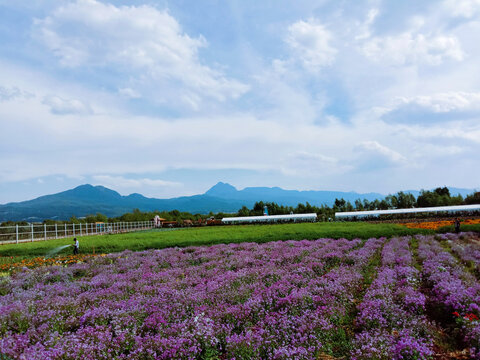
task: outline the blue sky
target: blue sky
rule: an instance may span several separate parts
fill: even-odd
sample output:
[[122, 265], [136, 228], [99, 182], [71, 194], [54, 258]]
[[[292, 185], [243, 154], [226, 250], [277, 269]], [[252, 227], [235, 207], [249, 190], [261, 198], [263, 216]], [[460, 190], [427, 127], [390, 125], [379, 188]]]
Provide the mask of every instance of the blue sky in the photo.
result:
[[388, 193], [402, 190], [450, 186], [480, 189], [480, 49], [477, 36], [480, 31], [480, 0], [410, 1], [239, 1], [103, 1], [97, 0], [53, 1], [0, 1], [0, 203], [29, 199], [87, 183], [106, 186], [124, 194], [138, 192], [151, 197], [163, 198], [202, 193], [218, 181], [226, 181], [240, 189], [249, 186], [274, 186], [303, 190], [333, 190]]

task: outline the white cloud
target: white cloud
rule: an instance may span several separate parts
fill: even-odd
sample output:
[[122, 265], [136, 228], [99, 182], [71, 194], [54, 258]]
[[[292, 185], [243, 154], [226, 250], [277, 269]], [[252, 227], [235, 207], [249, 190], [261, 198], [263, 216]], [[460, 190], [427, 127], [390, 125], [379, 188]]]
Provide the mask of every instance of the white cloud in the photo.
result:
[[4, 101], [8, 101], [23, 98], [28, 98], [33, 96], [33, 95], [27, 92], [21, 90], [17, 87], [16, 86], [12, 87], [8, 87], [0, 86], [0, 102]]
[[102, 175], [96, 175], [91, 177], [100, 184], [109, 187], [118, 188], [141, 189], [145, 187], [179, 187], [183, 185], [181, 183], [162, 180], [160, 179], [141, 178], [139, 179], [127, 178], [122, 176]]
[[365, 141], [355, 145], [356, 155], [357, 158], [355, 160], [357, 167], [363, 171], [375, 170], [387, 167], [402, 165], [406, 163], [406, 159], [404, 156], [388, 147], [376, 141]]
[[[199, 17], [182, 16], [182, 25], [169, 12], [150, 6], [124, 6], [84, 0], [58, 3], [38, 12], [33, 31], [48, 51], [44, 55], [30, 42], [36, 52], [33, 60], [25, 45], [12, 38], [26, 56], [18, 61], [0, 57], [0, 155], [0, 182], [18, 181], [46, 176], [99, 176], [105, 186], [153, 194], [145, 188], [163, 187], [162, 175], [171, 170], [236, 174], [237, 170], [264, 176], [256, 185], [284, 186], [289, 181], [291, 188], [323, 188], [370, 191], [396, 191], [400, 188], [428, 187], [435, 183], [459, 185], [478, 182], [478, 158], [480, 139], [478, 94], [480, 74], [475, 34], [479, 28], [474, 12], [462, 11], [463, 15], [446, 12], [436, 4], [419, 3], [414, 7], [375, 1], [352, 6], [339, 2], [323, 7], [317, 3], [308, 12], [283, 10], [280, 18], [273, 8], [264, 22], [245, 15], [240, 26], [206, 23]], [[244, 83], [252, 84], [250, 92], [237, 103], [223, 101], [240, 96], [246, 90]], [[192, 177], [182, 190], [198, 187], [202, 177]], [[226, 63], [224, 68], [204, 61], [214, 58]], [[242, 1], [238, 9], [252, 11], [251, 4]], [[232, 80], [228, 73], [234, 66], [239, 81]], [[175, 15], [191, 11], [181, 6], [175, 7]], [[26, 90], [36, 95], [30, 99], [18, 95]], [[92, 109], [81, 116], [69, 115], [85, 108]], [[245, 186], [252, 186], [256, 180], [244, 176]], [[178, 187], [170, 186], [167, 194], [176, 195]], [[52, 154], [61, 154], [66, 161], [51, 158]], [[186, 108], [202, 110], [181, 112]], [[142, 101], [124, 101], [140, 97]], [[370, 49], [369, 58], [362, 50]]]
[[381, 109], [383, 119], [390, 122], [411, 123], [456, 121], [468, 119], [476, 119], [480, 118], [480, 93], [470, 92], [448, 92], [429, 95], [422, 95], [414, 97], [400, 97], [395, 100], [392, 106]]
[[447, 60], [462, 61], [465, 56], [459, 41], [455, 36], [449, 35], [433, 35], [408, 32], [393, 36], [375, 37], [365, 43], [362, 47], [362, 51], [365, 56], [373, 61], [393, 65], [414, 65], [418, 64], [439, 65]]
[[325, 163], [334, 164], [338, 162], [339, 161], [335, 158], [321, 154], [315, 153], [311, 153], [304, 151], [299, 151], [295, 153], [291, 156], [296, 160], [299, 160], [316, 162], [320, 164]]
[[447, 0], [442, 3], [448, 14], [459, 17], [472, 18], [476, 16], [480, 13], [480, 0]]
[[[342, 161], [335, 157], [325, 155], [317, 152], [301, 151], [296, 151], [287, 155], [281, 165], [280, 169], [282, 173], [288, 176], [299, 177], [303, 177], [307, 176], [312, 177], [323, 177], [347, 173], [352, 170], [352, 167], [343, 160]], [[332, 151], [331, 147], [328, 151]]]
[[368, 11], [367, 16], [364, 22], [359, 24], [358, 28], [356, 30], [359, 34], [355, 36], [355, 40], [361, 40], [369, 38], [371, 35], [371, 27], [375, 20], [378, 16], [380, 13], [378, 9], [374, 8]]
[[400, 104], [411, 104], [413, 103], [423, 107], [428, 108], [437, 113], [444, 112], [448, 112], [462, 110], [480, 110], [480, 93], [454, 92], [450, 92], [448, 93], [441, 93], [428, 96], [420, 96], [413, 98], [404, 98], [400, 99]]
[[307, 21], [299, 21], [292, 24], [288, 28], [288, 33], [285, 39], [286, 43], [290, 46], [294, 56], [299, 60], [306, 69], [315, 72], [321, 68], [332, 64], [338, 51], [331, 45], [333, 35], [321, 24], [314, 20]]
[[115, 69], [128, 79], [130, 74], [138, 84], [155, 89], [164, 86], [171, 91], [173, 87], [180, 87], [184, 93], [192, 93], [202, 98], [206, 97], [221, 101], [231, 98], [237, 98], [248, 90], [248, 86], [238, 81], [228, 79], [219, 71], [203, 65], [199, 59], [199, 49], [207, 45], [206, 40], [201, 36], [194, 38], [185, 33], [178, 22], [166, 11], [162, 11], [150, 6], [117, 6], [110, 4], [106, 4], [93, 0], [79, 0], [60, 7], [44, 19], [37, 19], [35, 23], [35, 35], [58, 58], [63, 66], [71, 68], [86, 67]]
[[47, 105], [52, 113], [57, 115], [74, 114], [80, 115], [81, 114], [88, 114], [92, 112], [90, 108], [82, 102], [78, 100], [74, 99], [65, 99], [58, 96], [49, 95], [43, 98], [43, 104]]
[[125, 97], [132, 99], [136, 99], [141, 98], [141, 94], [137, 91], [133, 89], [129, 88], [122, 88], [118, 90], [119, 94]]

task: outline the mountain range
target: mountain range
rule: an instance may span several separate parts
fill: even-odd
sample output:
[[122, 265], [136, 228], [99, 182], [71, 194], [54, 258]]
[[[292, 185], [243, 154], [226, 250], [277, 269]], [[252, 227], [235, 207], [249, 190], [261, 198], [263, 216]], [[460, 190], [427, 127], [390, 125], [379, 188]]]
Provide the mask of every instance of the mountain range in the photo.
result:
[[[8, 203], [0, 206], [0, 222], [9, 221], [41, 221], [45, 219], [66, 220], [73, 216], [82, 217], [91, 214], [101, 213], [111, 217], [119, 216], [136, 208], [142, 211], [165, 211], [175, 210], [205, 214], [212, 212], [224, 212], [229, 213], [236, 212], [244, 205], [250, 208], [258, 201], [275, 202], [280, 205], [295, 206], [299, 203], [308, 203], [318, 206], [325, 205], [332, 206], [336, 198], [342, 198], [353, 203], [356, 199], [381, 200], [386, 196], [379, 193], [365, 193], [330, 191], [309, 191], [287, 190], [276, 187], [248, 187], [242, 190], [238, 190], [233, 186], [227, 183], [219, 182], [203, 194], [165, 199], [149, 198], [137, 193], [124, 196], [115, 191], [102, 186], [95, 186], [87, 184], [62, 192], [50, 195], [42, 196], [32, 200]], [[466, 189], [449, 188], [452, 195], [459, 194], [463, 196], [470, 194], [475, 190]], [[418, 197], [419, 191], [408, 191]]]

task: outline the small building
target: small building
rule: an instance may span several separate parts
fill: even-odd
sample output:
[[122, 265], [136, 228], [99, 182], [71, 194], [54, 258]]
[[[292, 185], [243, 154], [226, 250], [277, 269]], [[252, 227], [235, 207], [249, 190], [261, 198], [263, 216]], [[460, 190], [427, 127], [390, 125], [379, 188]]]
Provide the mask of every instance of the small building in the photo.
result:
[[163, 223], [167, 220], [163, 218], [162, 218], [157, 215], [156, 215], [153, 220], [153, 223], [155, 227], [159, 228], [163, 226]]
[[164, 227], [170, 227], [168, 228], [178, 227], [179, 225], [177, 221], [162, 221], [161, 223], [163, 228]]
[[187, 220], [183, 220], [183, 226], [193, 226], [193, 221], [189, 219], [185, 219]]

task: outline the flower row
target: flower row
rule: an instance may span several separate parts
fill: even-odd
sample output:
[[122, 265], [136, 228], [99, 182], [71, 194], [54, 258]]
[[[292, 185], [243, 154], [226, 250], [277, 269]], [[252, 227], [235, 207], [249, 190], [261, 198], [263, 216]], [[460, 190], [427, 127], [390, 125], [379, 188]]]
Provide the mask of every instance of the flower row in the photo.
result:
[[[447, 241], [451, 247], [453, 252], [465, 263], [472, 266], [479, 275], [480, 273], [480, 240], [476, 234], [472, 233], [463, 233], [459, 234], [443, 234], [439, 236]], [[476, 242], [471, 240], [476, 238]]]
[[443, 309], [444, 314], [451, 314], [443, 321], [455, 321], [461, 328], [464, 335], [464, 340], [466, 344], [470, 346], [472, 357], [480, 360], [480, 323], [477, 319], [480, 314], [480, 285], [475, 277], [464, 269], [456, 260], [453, 255], [443, 249], [441, 245], [431, 236], [424, 237], [419, 237], [420, 241], [418, 251], [419, 258], [423, 260], [423, 266], [422, 275], [427, 283], [431, 288], [431, 297], [429, 299], [436, 308]]
[[[400, 224], [403, 225], [409, 228], [413, 228], [426, 229], [436, 230], [440, 228], [441, 227], [454, 225], [454, 222], [451, 220], [439, 220], [435, 221], [412, 222], [403, 223]], [[462, 219], [461, 224], [464, 225], [471, 225], [480, 224], [480, 219]]]
[[[34, 268], [42, 266], [57, 266], [68, 265], [76, 263], [85, 261], [86, 259], [99, 255], [85, 254], [79, 255], [73, 255], [58, 257], [39, 257], [28, 259], [24, 259], [20, 261], [8, 262], [0, 264], [0, 271], [11, 272], [20, 270], [24, 268]], [[101, 255], [104, 256], [104, 254]]]
[[340, 356], [349, 352], [349, 339], [345, 329], [355, 298], [363, 285], [363, 271], [370, 266], [370, 259], [385, 239], [371, 239], [367, 241], [320, 239], [316, 241], [291, 241], [260, 244], [247, 243], [138, 252], [127, 252], [89, 259], [85, 263], [62, 267], [46, 267], [18, 272], [0, 284], [0, 329], [0, 353], [19, 359], [212, 359], [315, 359], [325, 354]]
[[409, 238], [394, 238], [384, 246], [382, 253], [382, 265], [379, 269], [377, 277], [366, 293], [363, 301], [358, 308], [357, 325], [361, 331], [357, 335], [355, 339], [355, 350], [352, 355], [352, 359], [427, 359], [433, 354], [432, 343], [429, 333], [430, 326], [424, 313], [425, 309], [425, 297], [419, 290], [420, 274], [412, 265], [412, 257], [409, 246]]

